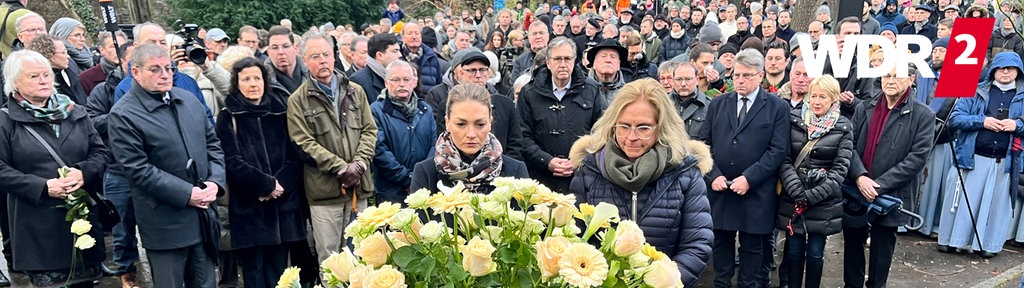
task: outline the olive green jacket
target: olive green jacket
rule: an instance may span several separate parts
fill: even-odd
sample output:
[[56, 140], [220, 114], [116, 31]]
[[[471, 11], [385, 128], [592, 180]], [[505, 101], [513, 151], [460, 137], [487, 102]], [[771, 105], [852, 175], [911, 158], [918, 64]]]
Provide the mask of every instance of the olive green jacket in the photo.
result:
[[[354, 191], [349, 191], [342, 196], [341, 183], [337, 176], [339, 171], [351, 162], [361, 162], [366, 169], [356, 193], [358, 200], [363, 201], [373, 194], [374, 186], [370, 168], [374, 156], [378, 130], [372, 115], [365, 92], [358, 84], [350, 82], [343, 74], [335, 73], [338, 84], [337, 90], [342, 97], [338, 97], [339, 112], [343, 118], [339, 118], [331, 101], [314, 79], [308, 78], [288, 99], [289, 105], [287, 115], [290, 138], [312, 159], [304, 165], [304, 181], [307, 199], [309, 205], [331, 205], [350, 202]], [[344, 119], [342, 124], [338, 119]]]

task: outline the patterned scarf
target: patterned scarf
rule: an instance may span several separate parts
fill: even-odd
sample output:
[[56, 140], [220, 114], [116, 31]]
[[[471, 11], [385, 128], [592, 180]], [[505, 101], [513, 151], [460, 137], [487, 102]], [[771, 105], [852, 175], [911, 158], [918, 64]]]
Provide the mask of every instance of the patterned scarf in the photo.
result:
[[823, 116], [819, 118], [817, 115], [815, 115], [810, 107], [809, 101], [809, 97], [804, 97], [801, 114], [803, 119], [803, 123], [807, 126], [808, 134], [808, 140], [814, 139], [822, 136], [831, 130], [840, 117], [840, 106], [838, 102], [833, 103]]
[[38, 107], [32, 104], [17, 92], [15, 92], [13, 97], [17, 103], [34, 117], [41, 120], [45, 121], [50, 124], [57, 136], [60, 136], [60, 122], [68, 117], [74, 109], [75, 103], [67, 96], [61, 94], [55, 93], [48, 99], [46, 107]]
[[455, 145], [450, 132], [445, 131], [439, 135], [435, 148], [435, 154], [434, 161], [438, 171], [447, 176], [453, 181], [463, 181], [465, 186], [470, 190], [474, 191], [482, 184], [490, 183], [490, 181], [499, 176], [503, 164], [502, 157], [502, 147], [500, 143], [493, 134], [488, 133], [488, 139], [471, 163], [467, 163], [462, 160], [461, 153]]

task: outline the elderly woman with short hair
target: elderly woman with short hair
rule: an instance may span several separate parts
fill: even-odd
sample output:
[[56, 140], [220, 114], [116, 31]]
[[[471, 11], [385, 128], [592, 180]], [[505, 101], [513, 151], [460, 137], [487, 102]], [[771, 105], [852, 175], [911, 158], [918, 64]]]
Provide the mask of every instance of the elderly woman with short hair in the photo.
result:
[[611, 102], [605, 112], [592, 127], [591, 134], [581, 137], [571, 148], [570, 159], [576, 168], [570, 187], [580, 203], [597, 204], [604, 201], [618, 206], [620, 219], [635, 221], [643, 231], [649, 243], [666, 254], [678, 264], [682, 282], [687, 286], [694, 285], [705, 269], [711, 255], [712, 223], [704, 176], [713, 167], [709, 148], [700, 141], [690, 140], [682, 122], [666, 92], [655, 79], [645, 78], [625, 85]]
[[[788, 284], [797, 287], [820, 287], [826, 237], [842, 230], [842, 207], [843, 199], [841, 184], [846, 175], [853, 152], [853, 133], [851, 121], [840, 114], [839, 95], [841, 91], [838, 81], [830, 75], [824, 75], [810, 82], [808, 95], [804, 97], [802, 109], [793, 109], [791, 113], [791, 142], [787, 158], [780, 168], [779, 173], [783, 190], [778, 201], [776, 227], [786, 233], [786, 256], [790, 266], [788, 275], [779, 275], [788, 278]], [[804, 275], [806, 260], [806, 277]]]
[[[102, 232], [95, 212], [88, 215], [93, 228], [88, 233], [97, 243], [91, 248], [75, 250], [76, 237], [71, 231], [71, 222], [64, 220], [68, 210], [64, 208], [65, 201], [71, 193], [81, 188], [91, 193], [99, 193], [108, 157], [102, 141], [89, 119], [87, 113], [67, 96], [55, 92], [52, 66], [43, 55], [31, 50], [13, 52], [6, 60], [3, 67], [5, 97], [9, 98], [3, 112], [0, 112], [0, 190], [7, 194], [11, 227], [11, 234], [13, 245], [13, 270], [25, 271], [34, 287], [92, 287], [92, 281], [101, 278], [100, 264], [105, 258]], [[71, 168], [66, 177], [61, 177], [57, 170], [63, 167]], [[53, 148], [60, 160], [55, 159], [47, 149], [47, 145]]]

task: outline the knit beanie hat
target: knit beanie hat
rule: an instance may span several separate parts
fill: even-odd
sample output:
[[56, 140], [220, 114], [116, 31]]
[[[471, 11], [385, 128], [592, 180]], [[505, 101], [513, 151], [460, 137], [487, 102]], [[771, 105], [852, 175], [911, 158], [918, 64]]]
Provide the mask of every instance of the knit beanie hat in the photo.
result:
[[699, 42], [704, 43], [710, 43], [716, 41], [721, 42], [722, 38], [722, 33], [720, 29], [717, 24], [712, 25], [704, 25], [700, 30], [697, 37]]

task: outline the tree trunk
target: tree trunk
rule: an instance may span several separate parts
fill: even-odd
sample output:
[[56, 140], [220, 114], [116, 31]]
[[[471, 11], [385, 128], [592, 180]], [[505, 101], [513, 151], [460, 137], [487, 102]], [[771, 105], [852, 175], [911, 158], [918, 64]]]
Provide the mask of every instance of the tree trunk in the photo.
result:
[[[793, 30], [799, 32], [806, 32], [809, 24], [816, 19], [815, 13], [818, 8], [820, 3], [819, 0], [801, 0], [792, 8], [791, 15], [792, 19], [790, 25]], [[831, 19], [833, 23], [837, 22], [840, 19], [837, 19], [839, 10], [839, 0], [831, 0], [828, 4], [832, 13]], [[845, 1], [857, 1], [855, 0], [842, 0]]]

